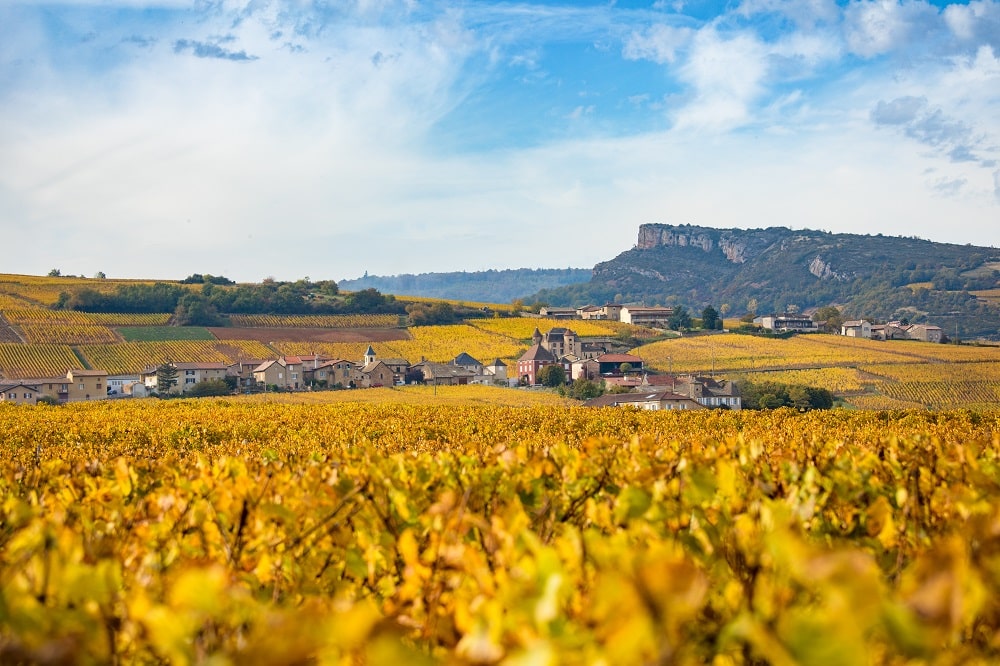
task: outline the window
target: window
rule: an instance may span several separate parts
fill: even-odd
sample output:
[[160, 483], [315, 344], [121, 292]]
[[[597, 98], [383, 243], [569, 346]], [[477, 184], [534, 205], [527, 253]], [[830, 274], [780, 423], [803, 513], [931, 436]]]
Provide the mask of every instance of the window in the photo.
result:
[[196, 383], [196, 380], [193, 378], [186, 378], [185, 380], [185, 384], [192, 384]]
[[81, 383], [80, 385], [79, 383], [79, 390], [83, 391], [84, 389], [85, 391], [85, 385]]
[[193, 370], [186, 370], [185, 373], [186, 376], [193, 376], [195, 375], [195, 371]]

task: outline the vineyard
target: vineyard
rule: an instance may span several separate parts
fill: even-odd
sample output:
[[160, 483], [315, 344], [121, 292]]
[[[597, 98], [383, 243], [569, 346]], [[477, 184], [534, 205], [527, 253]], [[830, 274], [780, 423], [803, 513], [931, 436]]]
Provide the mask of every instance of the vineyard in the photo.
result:
[[120, 340], [113, 330], [105, 326], [69, 324], [22, 324], [17, 325], [26, 343], [31, 344], [65, 344], [69, 345], [86, 344], [114, 343]]
[[391, 314], [348, 314], [346, 315], [230, 315], [229, 319], [232, 326], [251, 328], [391, 328], [400, 326], [400, 316]]
[[579, 408], [415, 405], [389, 402], [397, 392], [385, 390], [386, 403], [325, 405], [226, 400], [78, 404], [59, 408], [0, 406], [0, 489], [5, 515], [0, 537], [0, 663], [300, 663], [909, 664], [997, 663], [1000, 646], [1000, 415], [964, 412], [674, 413]]
[[82, 363], [69, 345], [29, 345], [18, 343], [1, 342], [0, 347], [0, 377], [10, 379], [65, 377], [68, 370], [72, 368], [80, 368]]
[[988, 301], [1000, 301], [1000, 289], [993, 289], [989, 290], [985, 290], [971, 291], [970, 293], [978, 298]]
[[852, 368], [833, 367], [801, 370], [772, 371], [734, 375], [734, 378], [756, 381], [771, 381], [785, 384], [820, 387], [825, 388], [837, 394], [851, 393], [868, 389], [875, 383], [875, 379], [856, 369]]
[[[36, 276], [0, 274], [0, 293], [15, 295], [33, 304], [47, 307], [56, 304], [61, 293], [81, 288], [93, 289], [102, 293], [113, 293], [119, 286], [142, 283], [151, 285], [154, 281], [138, 280], [101, 280], [84, 278]], [[23, 301], [18, 307], [26, 307]]]
[[[742, 371], [771, 368], [794, 369], [798, 367], [835, 366], [852, 366], [866, 364], [907, 362], [914, 359], [903, 352], [918, 346], [932, 346], [927, 343], [897, 344], [828, 335], [802, 335], [785, 339], [733, 334], [694, 336], [657, 342], [639, 347], [632, 352], [643, 357], [648, 365], [664, 370], [671, 366], [675, 372], [702, 372], [713, 367], [721, 371]], [[947, 345], [932, 345], [939, 348]]]
[[498, 318], [494, 319], [470, 320], [469, 324], [485, 331], [518, 340], [530, 341], [536, 327], [542, 333], [546, 333], [557, 326], [571, 329], [580, 337], [610, 337], [616, 335], [621, 329], [630, 329], [630, 325], [613, 322], [594, 320], [555, 321], [547, 319], [523, 318]]
[[135, 313], [88, 313], [69, 310], [52, 310], [40, 308], [33, 309], [4, 309], [3, 313], [10, 323], [19, 325], [28, 324], [95, 326], [149, 326], [166, 325], [171, 315], [164, 313], [139, 314]]
[[506, 336], [488, 331], [472, 325], [452, 325], [415, 327], [410, 328], [411, 339], [371, 342], [357, 342], [335, 343], [275, 341], [270, 345], [281, 353], [290, 355], [323, 354], [333, 358], [340, 358], [359, 362], [371, 343], [380, 358], [402, 358], [417, 364], [422, 358], [447, 362], [463, 352], [469, 353], [486, 363], [498, 358], [510, 361], [517, 358], [526, 349], [528, 345], [516, 343]]
[[182, 340], [157, 342], [124, 342], [100, 345], [80, 345], [77, 349], [91, 367], [106, 370], [110, 375], [139, 373], [150, 365], [157, 365], [166, 361], [203, 362], [218, 362], [231, 363], [244, 359], [262, 360], [274, 357], [274, 352], [264, 344], [254, 341], [227, 340], [223, 341]]

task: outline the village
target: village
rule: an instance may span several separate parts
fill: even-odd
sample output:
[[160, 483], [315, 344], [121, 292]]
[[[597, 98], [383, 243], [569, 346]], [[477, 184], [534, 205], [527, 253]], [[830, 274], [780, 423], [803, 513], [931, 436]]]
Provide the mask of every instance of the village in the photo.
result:
[[[586, 403], [595, 406], [632, 405], [646, 409], [741, 408], [740, 399], [734, 383], [706, 377], [663, 375], [647, 370], [641, 357], [611, 350], [607, 340], [584, 340], [571, 329], [557, 326], [543, 334], [536, 326], [529, 349], [520, 356], [513, 368], [498, 358], [487, 364], [464, 352], [450, 360], [410, 363], [407, 359], [380, 356], [370, 344], [362, 359], [329, 358], [319, 354], [241, 360], [235, 363], [170, 361], [148, 366], [138, 374], [111, 375], [99, 369], [69, 369], [64, 377], [28, 378], [0, 384], [0, 401], [19, 404], [58, 403], [157, 396], [204, 395], [199, 389], [211, 382], [231, 393], [380, 388], [417, 384], [440, 386], [480, 384], [527, 389], [540, 387], [545, 367], [558, 365], [567, 384], [580, 379], [593, 382], [609, 393]], [[661, 317], [665, 308], [654, 313]]]
[[[641, 357], [614, 349], [609, 340], [583, 338], [562, 325], [543, 333], [536, 326], [529, 348], [510, 366], [498, 357], [487, 364], [464, 352], [449, 360], [422, 359], [415, 364], [403, 358], [380, 356], [371, 344], [361, 359], [330, 358], [321, 354], [279, 356], [271, 359], [243, 359], [233, 363], [166, 360], [135, 374], [111, 375], [99, 369], [68, 369], [65, 376], [0, 381], [0, 401], [19, 404], [56, 403], [155, 396], [208, 395], [205, 384], [213, 381], [221, 393], [246, 393], [378, 388], [418, 384], [438, 386], [479, 384], [515, 388], [535, 388], [550, 383], [542, 380], [548, 366], [561, 368], [559, 384], [584, 380], [595, 383], [603, 394], [585, 401], [590, 406], [632, 406], [655, 410], [719, 408], [742, 409], [738, 387], [731, 381], [702, 376], [663, 374], [647, 369]], [[676, 309], [669, 307], [643, 307], [608, 304], [578, 308], [542, 308], [537, 317], [552, 320], [611, 320], [665, 330]], [[867, 320], [844, 321], [839, 330], [842, 336], [879, 340], [917, 340], [940, 343], [946, 340], [940, 327], [898, 321], [875, 325]], [[774, 333], [817, 333], [823, 323], [794, 312], [755, 317], [752, 324]]]

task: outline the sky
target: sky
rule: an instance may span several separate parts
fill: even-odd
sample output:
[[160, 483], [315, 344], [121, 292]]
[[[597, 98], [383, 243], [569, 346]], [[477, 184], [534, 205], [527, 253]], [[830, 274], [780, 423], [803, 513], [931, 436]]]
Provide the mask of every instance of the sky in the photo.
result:
[[921, 238], [996, 247], [1000, 234], [1000, 0], [962, 2], [786, 0], [563, 2], [449, 2], [413, 0], [2, 0], [0, 12], [0, 272], [44, 274], [54, 267], [67, 274], [180, 279], [197, 271], [243, 281], [352, 278], [373, 275], [530, 267], [590, 267], [632, 247], [642, 223], [688, 224], [718, 228], [782, 227]]

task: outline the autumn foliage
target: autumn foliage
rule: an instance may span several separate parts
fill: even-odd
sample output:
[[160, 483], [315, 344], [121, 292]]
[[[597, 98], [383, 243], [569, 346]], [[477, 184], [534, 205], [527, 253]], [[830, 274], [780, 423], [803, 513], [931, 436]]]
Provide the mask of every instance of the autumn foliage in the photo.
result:
[[751, 664], [988, 663], [1000, 657], [1000, 421], [996, 414], [903, 412], [651, 413], [625, 409], [368, 404], [304, 405], [224, 400], [0, 407], [0, 663], [238, 663], [242, 664], [465, 663]]

